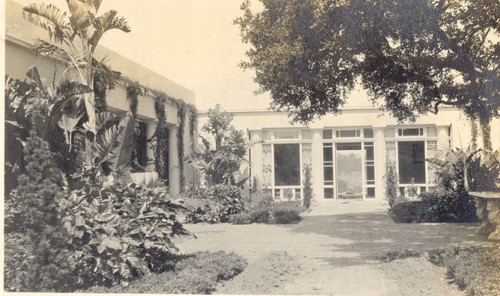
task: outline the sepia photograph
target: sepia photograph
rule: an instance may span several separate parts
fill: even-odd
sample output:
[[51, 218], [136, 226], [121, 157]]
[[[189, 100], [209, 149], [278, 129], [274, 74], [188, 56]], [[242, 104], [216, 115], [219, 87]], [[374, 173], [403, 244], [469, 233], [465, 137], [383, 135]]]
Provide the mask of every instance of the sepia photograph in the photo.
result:
[[411, 296], [500, 296], [500, 0], [1, 0], [0, 14], [4, 15], [0, 53], [3, 57], [3, 162], [2, 277], [3, 293], [156, 294]]

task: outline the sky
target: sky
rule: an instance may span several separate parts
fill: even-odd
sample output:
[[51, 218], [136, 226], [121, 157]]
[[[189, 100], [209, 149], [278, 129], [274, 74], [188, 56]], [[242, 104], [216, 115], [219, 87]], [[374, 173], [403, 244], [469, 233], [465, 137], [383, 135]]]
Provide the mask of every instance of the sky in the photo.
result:
[[[220, 103], [226, 110], [245, 109], [264, 109], [269, 106], [270, 98], [268, 94], [256, 96], [253, 92], [259, 88], [253, 80], [254, 73], [250, 70], [243, 71], [238, 65], [244, 58], [248, 45], [242, 43], [238, 26], [233, 24], [234, 19], [242, 15], [240, 8], [242, 0], [104, 0], [99, 11], [99, 15], [111, 9], [117, 10], [119, 15], [125, 17], [132, 30], [129, 34], [115, 29], [108, 31], [101, 40], [100, 44], [130, 59], [195, 92], [197, 108], [203, 111]], [[35, 3], [52, 3], [67, 11], [66, 0], [15, 0], [24, 5]]]

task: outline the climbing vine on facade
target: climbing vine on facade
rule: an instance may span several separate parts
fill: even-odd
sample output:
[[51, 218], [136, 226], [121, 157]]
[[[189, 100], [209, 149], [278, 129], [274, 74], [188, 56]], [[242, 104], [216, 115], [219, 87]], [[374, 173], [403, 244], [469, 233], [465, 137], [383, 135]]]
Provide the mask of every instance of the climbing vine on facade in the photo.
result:
[[169, 133], [168, 129], [166, 125], [166, 115], [165, 108], [166, 102], [163, 94], [157, 94], [155, 97], [155, 102], [154, 106], [156, 115], [158, 122], [157, 128], [155, 133], [156, 143], [153, 147], [155, 156], [155, 169], [158, 173], [160, 178], [167, 181], [169, 175], [168, 172], [168, 166]]
[[143, 123], [138, 120], [137, 115], [139, 101], [138, 97], [143, 94], [143, 89], [138, 82], [134, 81], [129, 81], [126, 89], [127, 99], [129, 103], [129, 109], [133, 116], [134, 122], [134, 138], [133, 149], [131, 155], [131, 163], [132, 171], [137, 172], [144, 171], [144, 168], [147, 164], [147, 155], [146, 157], [146, 161], [143, 160], [143, 156], [145, 147], [141, 147], [147, 144], [143, 142], [145, 137], [145, 132], [143, 128]]
[[196, 133], [197, 129], [198, 115], [197, 111], [195, 107], [191, 105], [189, 105], [189, 112], [190, 118], [189, 116], [190, 125], [190, 129], [189, 129], [191, 141], [191, 150], [194, 151], [196, 147]]
[[135, 81], [129, 81], [126, 89], [128, 102], [129, 102], [130, 110], [134, 117], [138, 116], [137, 115], [138, 103], [138, 99], [139, 95], [142, 95], [143, 91], [143, 90], [139, 83]]
[[[99, 61], [101, 62], [94, 61], [94, 74], [93, 87], [95, 95], [95, 105], [96, 111], [101, 112], [105, 111], [107, 107], [106, 99], [107, 93], [111, 90], [115, 89], [117, 83], [120, 78], [121, 72], [113, 71], [110, 66], [106, 65], [105, 60]], [[52, 84], [55, 85], [55, 77]]]
[[178, 104], [177, 107], [177, 114], [179, 122], [179, 126], [177, 135], [178, 153], [179, 164], [180, 176], [180, 184], [181, 188], [183, 188], [185, 184], [184, 167], [183, 163], [184, 155], [184, 135], [186, 115], [186, 106], [182, 104]]

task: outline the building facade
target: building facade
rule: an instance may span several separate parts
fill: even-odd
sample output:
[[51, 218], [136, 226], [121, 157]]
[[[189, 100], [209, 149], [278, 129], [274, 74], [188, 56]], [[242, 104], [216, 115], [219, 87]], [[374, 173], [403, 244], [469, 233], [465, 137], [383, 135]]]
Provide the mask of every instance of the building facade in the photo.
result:
[[[251, 184], [271, 193], [275, 200], [294, 200], [303, 198], [304, 172], [307, 166], [313, 175], [311, 180], [315, 200], [319, 202], [348, 199], [373, 200], [385, 200], [386, 192], [386, 177], [388, 168], [392, 167], [398, 176], [399, 195], [406, 196], [427, 191], [437, 184], [434, 168], [425, 159], [437, 156], [440, 152], [449, 148], [466, 148], [471, 140], [470, 124], [464, 115], [455, 108], [442, 108], [439, 113], [420, 117], [413, 124], [398, 124], [396, 120], [376, 107], [353, 106], [344, 108], [341, 114], [336, 116], [330, 115], [314, 122], [308, 126], [292, 125], [286, 113], [261, 110], [227, 110], [234, 115], [233, 124], [236, 129], [247, 131], [249, 141], [256, 143], [248, 151], [248, 166], [242, 172], [255, 184]], [[499, 121], [492, 121], [492, 139], [494, 147], [500, 147], [500, 136]], [[207, 120], [206, 111], [199, 114], [200, 126]]]

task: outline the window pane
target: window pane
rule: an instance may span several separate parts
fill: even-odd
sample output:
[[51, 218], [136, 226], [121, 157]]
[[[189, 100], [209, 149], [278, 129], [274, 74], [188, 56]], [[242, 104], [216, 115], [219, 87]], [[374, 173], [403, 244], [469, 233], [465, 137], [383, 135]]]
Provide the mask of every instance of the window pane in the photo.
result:
[[323, 150], [323, 158], [324, 162], [331, 161], [333, 161], [333, 154], [332, 147], [324, 147]]
[[309, 130], [303, 130], [302, 133], [302, 139], [306, 140], [310, 140], [311, 138], [311, 131]]
[[274, 161], [275, 181], [275, 185], [279, 186], [288, 185], [300, 185], [300, 144], [274, 144]]
[[375, 188], [367, 188], [366, 193], [366, 198], [374, 198], [375, 196]]
[[333, 135], [332, 134], [332, 130], [330, 129], [326, 130], [323, 130], [323, 139], [332, 139]]
[[366, 168], [367, 180], [372, 180], [376, 179], [374, 177], [375, 172], [374, 174], [374, 167], [372, 166], [367, 166]]
[[348, 150], [361, 150], [361, 143], [337, 143], [337, 151]]
[[329, 181], [333, 181], [333, 167], [324, 167], [324, 180], [325, 182]]
[[324, 188], [324, 199], [333, 199], [334, 197], [334, 192], [333, 188]]
[[400, 180], [401, 184], [405, 184], [418, 183], [425, 183], [425, 152], [424, 148], [425, 146], [423, 141], [413, 141], [411, 142], [398, 142], [398, 152], [399, 172]]
[[399, 135], [406, 136], [419, 136], [423, 135], [423, 129], [421, 128], [407, 128], [405, 129], [400, 129], [399, 131]]
[[275, 134], [275, 138], [278, 139], [292, 139], [297, 138], [298, 132], [296, 131], [290, 130], [287, 130], [283, 131], [276, 131]]
[[340, 130], [339, 132], [338, 130], [337, 136], [342, 138], [347, 137], [359, 137], [359, 130]]
[[364, 129], [364, 138], [373, 138], [373, 129]]
[[365, 146], [366, 156], [366, 161], [373, 161], [374, 159], [374, 147], [372, 146]]

